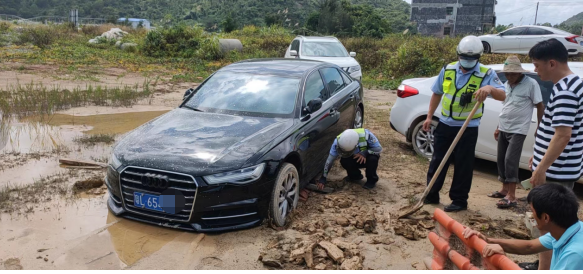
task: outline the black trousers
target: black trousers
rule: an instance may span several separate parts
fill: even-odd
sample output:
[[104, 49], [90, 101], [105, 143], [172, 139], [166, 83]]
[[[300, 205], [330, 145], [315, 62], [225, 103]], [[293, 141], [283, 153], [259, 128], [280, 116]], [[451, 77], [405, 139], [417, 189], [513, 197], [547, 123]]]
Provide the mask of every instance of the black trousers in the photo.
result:
[[367, 184], [375, 184], [379, 179], [377, 173], [378, 162], [380, 157], [377, 155], [368, 154], [366, 158], [366, 163], [360, 165], [355, 158], [351, 157], [347, 158], [341, 158], [340, 162], [342, 166], [347, 172], [348, 177], [352, 180], [359, 180], [363, 178], [361, 173], [360, 168], [366, 168], [366, 172]]
[[[468, 127], [457, 144], [443, 169], [429, 193], [427, 199], [435, 202], [439, 201], [439, 192], [443, 186], [449, 165], [453, 160], [454, 166], [454, 175], [451, 188], [450, 187], [449, 196], [453, 204], [467, 208], [467, 202], [472, 182], [475, 157], [475, 149], [478, 137], [478, 127]], [[452, 127], [440, 122], [434, 132], [434, 151], [427, 175], [427, 184], [429, 184], [450, 146], [454, 140], [461, 127]]]

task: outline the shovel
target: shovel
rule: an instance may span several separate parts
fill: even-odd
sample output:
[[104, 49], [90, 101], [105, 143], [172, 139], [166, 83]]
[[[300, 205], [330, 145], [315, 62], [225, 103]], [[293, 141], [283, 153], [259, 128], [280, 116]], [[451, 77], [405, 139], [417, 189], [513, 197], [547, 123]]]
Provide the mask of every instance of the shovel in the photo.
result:
[[398, 219], [406, 217], [420, 210], [423, 206], [423, 202], [431, 189], [446, 163], [457, 144], [459, 140], [462, 136], [475, 113], [481, 104], [477, 102], [462, 127], [459, 131], [456, 137], [447, 152], [434, 175], [433, 176], [429, 184], [423, 193], [417, 204], [412, 208], [399, 216]]

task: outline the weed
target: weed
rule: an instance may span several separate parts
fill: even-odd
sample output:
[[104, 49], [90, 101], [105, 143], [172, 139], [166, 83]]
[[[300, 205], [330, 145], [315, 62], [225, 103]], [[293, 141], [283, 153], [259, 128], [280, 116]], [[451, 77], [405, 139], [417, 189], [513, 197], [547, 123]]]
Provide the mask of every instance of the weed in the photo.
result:
[[74, 141], [81, 144], [88, 146], [93, 146], [100, 143], [109, 144], [116, 142], [115, 141], [115, 137], [114, 135], [106, 134], [94, 134], [96, 135], [83, 136], [75, 139]]

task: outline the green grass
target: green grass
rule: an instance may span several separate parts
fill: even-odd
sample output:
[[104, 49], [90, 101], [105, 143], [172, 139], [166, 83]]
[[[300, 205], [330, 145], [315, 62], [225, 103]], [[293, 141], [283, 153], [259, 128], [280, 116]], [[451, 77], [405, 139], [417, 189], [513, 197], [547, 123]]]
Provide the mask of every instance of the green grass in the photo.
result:
[[106, 144], [111, 144], [115, 142], [115, 135], [109, 134], [96, 134], [94, 135], [88, 135], [80, 137], [75, 139], [75, 142], [88, 146], [93, 146], [101, 143]]

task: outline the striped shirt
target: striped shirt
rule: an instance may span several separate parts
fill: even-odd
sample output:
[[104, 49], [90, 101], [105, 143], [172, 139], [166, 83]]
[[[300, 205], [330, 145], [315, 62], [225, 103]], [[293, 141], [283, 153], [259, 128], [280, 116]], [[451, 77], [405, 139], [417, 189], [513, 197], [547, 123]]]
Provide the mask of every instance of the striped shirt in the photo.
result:
[[579, 76], [572, 74], [559, 81], [554, 87], [549, 102], [546, 106], [543, 119], [537, 131], [534, 149], [533, 169], [535, 170], [544, 156], [555, 133], [555, 128], [563, 126], [572, 128], [572, 133], [570, 141], [559, 157], [549, 168], [546, 173], [547, 178], [554, 181], [565, 182], [572, 182], [576, 181], [581, 177], [583, 168], [583, 81]]

